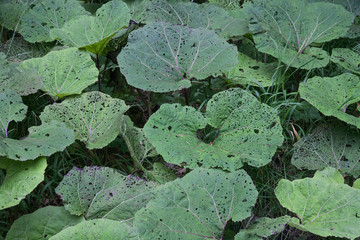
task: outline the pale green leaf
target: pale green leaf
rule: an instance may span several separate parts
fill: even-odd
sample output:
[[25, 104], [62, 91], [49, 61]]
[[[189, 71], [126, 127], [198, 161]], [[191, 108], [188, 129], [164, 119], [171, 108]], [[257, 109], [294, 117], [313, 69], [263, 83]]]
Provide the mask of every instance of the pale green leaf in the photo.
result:
[[98, 54], [102, 53], [107, 44], [116, 33], [122, 29], [128, 26], [130, 19], [130, 12], [126, 4], [120, 0], [113, 0], [103, 5], [96, 12], [96, 16], [88, 16], [84, 15], [67, 22], [61, 29], [55, 29], [51, 30], [51, 38], [58, 39], [64, 44], [79, 48], [84, 48], [89, 51]]
[[354, 188], [360, 189], [360, 179], [356, 179], [358, 180], [354, 181], [353, 185], [353, 189]]
[[210, 76], [217, 76], [233, 67], [237, 62], [237, 51], [235, 46], [229, 44], [223, 39], [218, 36], [212, 31], [201, 28], [194, 29], [186, 26], [176, 25], [164, 22], [153, 22], [140, 29], [133, 31], [129, 36], [128, 44], [122, 50], [117, 58], [121, 71], [125, 76], [128, 83], [133, 86], [145, 90], [157, 92], [165, 92], [177, 90], [184, 87], [187, 88], [191, 86], [190, 78], [195, 78], [199, 80], [204, 79]]
[[135, 225], [138, 230], [141, 239], [145, 240], [162, 239], [179, 239], [183, 240], [210, 239], [220, 239], [223, 231], [230, 220], [237, 222], [242, 220], [251, 215], [251, 209], [255, 204], [258, 194], [253, 184], [251, 179], [243, 169], [235, 172], [230, 173], [219, 170], [210, 170], [197, 168], [184, 177], [168, 183], [157, 188], [157, 193], [155, 198], [149, 202], [147, 206], [135, 214]]
[[119, 173], [114, 169], [103, 167], [85, 167], [84, 169], [74, 168], [67, 174], [56, 189], [56, 193], [60, 195], [66, 208], [71, 214], [78, 215], [82, 215], [87, 219], [103, 218], [121, 221], [131, 221], [134, 217], [135, 213], [147, 204], [153, 194], [152, 192], [155, 186], [153, 182], [147, 182], [134, 176], [125, 176]]
[[148, 23], [159, 20], [174, 24], [185, 25], [195, 29], [200, 27], [213, 30], [219, 35], [226, 38], [237, 36], [242, 36], [248, 32], [248, 23], [245, 19], [244, 15], [235, 18], [227, 11], [221, 7], [211, 4], [199, 4], [192, 2], [173, 1], [161, 0], [153, 0], [146, 6], [146, 10], [143, 13], [142, 22]]
[[249, 84], [254, 86], [258, 86], [267, 87], [273, 85], [273, 76], [275, 73], [277, 67], [277, 63], [263, 63], [255, 60], [240, 52], [239, 51], [238, 64], [227, 72], [227, 77], [231, 79], [229, 80], [233, 83], [245, 85]]
[[232, 9], [230, 10], [235, 9], [239, 9], [241, 5], [241, 0], [209, 0], [210, 3], [216, 4], [225, 7], [223, 8]]
[[52, 240], [62, 240], [66, 239], [77, 240], [110, 240], [114, 239], [129, 240], [139, 240], [135, 230], [124, 223], [107, 219], [96, 219], [94, 220], [86, 221], [65, 229], [59, 233], [49, 239]]
[[42, 125], [29, 128], [29, 134], [24, 138], [20, 140], [12, 139], [8, 138], [0, 139], [0, 148], [1, 144], [5, 150], [6, 156], [12, 159], [17, 160], [23, 161], [30, 160], [34, 159], [40, 156], [50, 156], [56, 152], [63, 151], [66, 147], [70, 145], [75, 141], [74, 132], [66, 127], [64, 123], [55, 121], [51, 121], [48, 123], [43, 123]]
[[10, 90], [6, 90], [5, 92], [0, 92], [0, 139], [2, 137], [1, 136], [8, 137], [8, 129], [10, 122], [14, 121], [18, 122], [23, 120], [26, 117], [27, 107], [26, 105], [22, 103], [22, 100], [20, 96], [14, 92]]
[[254, 221], [248, 229], [240, 230], [240, 232], [235, 236], [235, 240], [249, 240], [256, 239], [260, 240], [264, 238], [270, 237], [272, 235], [279, 233], [281, 233], [284, 229], [286, 225], [290, 220], [291, 216], [284, 216], [277, 218], [273, 219], [265, 217], [257, 219], [258, 220]]
[[[258, 102], [256, 98], [250, 94], [238, 88], [234, 88], [214, 95], [207, 105], [206, 117], [191, 107], [184, 107], [178, 104], [163, 104], [157, 112], [152, 115], [144, 127], [144, 133], [155, 147], [158, 153], [162, 155], [165, 161], [179, 165], [185, 163], [187, 167], [194, 168], [201, 166], [205, 168], [219, 167], [228, 170], [233, 171], [242, 167], [244, 162], [252, 166], [259, 167], [264, 165], [270, 162], [278, 146], [282, 144], [283, 139], [282, 130], [279, 119], [275, 110], [264, 104]], [[199, 131], [203, 131], [206, 136], [206, 128], [207, 123], [214, 127], [213, 136], [208, 143], [199, 135]]]
[[330, 60], [338, 64], [347, 70], [349, 70], [355, 73], [360, 74], [360, 55], [359, 53], [347, 48], [336, 48], [332, 49], [332, 54]]
[[54, 103], [56, 104], [46, 106], [40, 117], [42, 121], [48, 122], [51, 120], [58, 120], [64, 122], [67, 126], [75, 132], [75, 138], [85, 143], [86, 143], [87, 148], [92, 149], [96, 148], [97, 149], [105, 147], [117, 137], [120, 132], [120, 126], [123, 120], [124, 113], [129, 109], [123, 100], [117, 99], [97, 91], [93, 92], [87, 92], [78, 97], [70, 98], [65, 100], [61, 103]]
[[89, 52], [81, 51], [76, 48], [63, 49], [65, 50], [53, 51], [43, 57], [26, 60], [19, 66], [20, 70], [25, 71], [32, 69], [36, 69], [38, 73], [42, 78], [42, 83], [43, 85], [42, 90], [46, 92], [54, 98], [61, 98], [65, 96], [76, 94], [80, 94], [84, 89], [97, 81], [98, 71], [94, 62], [91, 58]]
[[[289, 224], [292, 226], [304, 231], [308, 231], [312, 233], [323, 237], [332, 236], [354, 239], [360, 236], [360, 227], [359, 229], [360, 220], [359, 216], [360, 212], [360, 190], [332, 180], [341, 178], [341, 174], [334, 169], [330, 171], [328, 168], [323, 171], [331, 172], [332, 178], [325, 177], [321, 172], [312, 178], [307, 178], [299, 180], [290, 181], [285, 179], [281, 180], [275, 190], [275, 194], [281, 205], [296, 214], [297, 218], [292, 218]], [[334, 174], [340, 175], [337, 178]]]
[[360, 89], [360, 83], [359, 79], [356, 75], [345, 73], [341, 75], [333, 77], [314, 77], [309, 79], [305, 82], [301, 83], [299, 88], [300, 96], [314, 106], [322, 113], [327, 116], [333, 116], [343, 121], [356, 126], [358, 128], [360, 128], [360, 119], [347, 113], [346, 111], [349, 105], [353, 104], [360, 101], [360, 97], [359, 93]]
[[25, 198], [30, 192], [34, 190], [37, 185], [44, 180], [44, 173], [47, 166], [46, 159], [45, 157], [41, 157], [33, 161], [29, 161], [21, 162], [8, 159], [2, 157], [0, 160], [0, 168], [5, 169], [7, 173], [6, 177], [0, 187], [0, 209], [8, 208], [19, 204], [21, 200]]
[[0, 24], [10, 30], [17, 31], [18, 31], [21, 24], [21, 20], [25, 13], [27, 13], [30, 8], [31, 7], [39, 1], [37, 0], [3, 0], [0, 4]]
[[54, 40], [54, 38], [50, 37], [50, 31], [53, 29], [59, 29], [63, 27], [65, 23], [74, 18], [80, 15], [90, 14], [75, 0], [42, 0], [29, 10], [24, 15], [21, 19], [22, 24], [20, 30], [21, 35], [28, 41], [33, 43], [36, 42], [43, 42], [41, 41], [49, 42]]
[[14, 222], [9, 231], [6, 237], [7, 240], [16, 239], [20, 240], [48, 239], [52, 236], [58, 233], [69, 226], [73, 226], [85, 220], [83, 219], [85, 218], [72, 215], [66, 211], [64, 207], [52, 206], [46, 206], [48, 207], [41, 208], [30, 214], [23, 215]]
[[275, 0], [271, 1], [261, 0], [247, 5], [246, 9], [251, 19], [250, 24], [250, 30], [255, 33], [253, 37], [259, 51], [272, 55], [287, 65], [298, 68], [307, 69], [317, 68], [326, 66], [329, 60], [328, 54], [324, 51], [320, 49], [311, 47], [311, 43], [321, 43], [342, 37], [348, 32], [353, 20], [353, 15], [349, 12], [339, 5], [321, 2], [310, 3], [306, 0], [291, 1], [283, 0]]
[[315, 128], [309, 135], [297, 142], [294, 146], [294, 152], [291, 161], [293, 165], [300, 169], [320, 170], [328, 166], [338, 169], [344, 174], [349, 174], [358, 177], [360, 174], [360, 165], [359, 161], [360, 151], [360, 136], [358, 131], [352, 129], [347, 125], [339, 123], [325, 123]]
[[153, 166], [153, 170], [151, 171], [146, 172], [147, 178], [149, 178], [149, 179], [160, 183], [161, 184], [162, 184], [173, 181], [174, 180], [177, 178], [176, 174], [164, 164], [160, 163], [154, 163]]

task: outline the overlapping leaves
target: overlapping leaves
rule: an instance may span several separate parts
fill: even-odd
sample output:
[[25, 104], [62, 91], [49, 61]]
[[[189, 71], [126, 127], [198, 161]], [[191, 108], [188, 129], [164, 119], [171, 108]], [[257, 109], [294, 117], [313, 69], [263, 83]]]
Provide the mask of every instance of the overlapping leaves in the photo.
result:
[[344, 68], [344, 69], [352, 71], [354, 73], [360, 74], [360, 53], [346, 48], [334, 48], [332, 51], [331, 59], [330, 60], [338, 64]]

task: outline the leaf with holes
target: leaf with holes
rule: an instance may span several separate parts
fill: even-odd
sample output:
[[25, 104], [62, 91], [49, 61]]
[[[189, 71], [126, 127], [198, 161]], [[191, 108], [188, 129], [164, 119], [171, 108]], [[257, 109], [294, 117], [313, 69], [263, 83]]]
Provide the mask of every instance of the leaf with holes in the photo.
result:
[[179, 165], [183, 163], [190, 168], [195, 168], [199, 166], [206, 168], [218, 167], [228, 170], [233, 171], [242, 167], [244, 162], [252, 166], [259, 167], [264, 165], [271, 161], [277, 147], [281, 145], [283, 140], [282, 129], [276, 111], [268, 106], [257, 101], [257, 99], [250, 94], [238, 88], [234, 88], [214, 95], [207, 105], [205, 117], [198, 111], [191, 107], [184, 107], [178, 104], [163, 104], [157, 112], [152, 115], [144, 127], [144, 133], [150, 141], [155, 147], [158, 153], [162, 155], [165, 161]]
[[56, 152], [63, 151], [66, 147], [70, 145], [75, 141], [74, 132], [66, 127], [64, 123], [55, 121], [51, 121], [48, 123], [44, 123], [39, 126], [34, 126], [29, 128], [29, 134], [24, 138], [20, 140], [13, 139], [9, 138], [0, 138], [0, 147], [2, 146], [5, 151], [5, 155], [9, 158], [16, 160], [22, 161], [31, 160], [36, 158], [40, 156], [50, 156]]
[[174, 171], [170, 169], [164, 164], [156, 162], [156, 163], [153, 164], [153, 170], [151, 171], [147, 171], [146, 174], [146, 178], [157, 182], [161, 184], [163, 184], [175, 180], [177, 177]]
[[223, 8], [232, 9], [236, 9], [240, 8], [241, 2], [241, 0], [209, 0], [210, 3], [219, 5], [225, 7]]
[[184, 25], [194, 28], [202, 27], [207, 29], [214, 30], [219, 35], [226, 38], [237, 36], [242, 36], [248, 32], [248, 24], [244, 16], [242, 19], [233, 17], [230, 13], [221, 7], [211, 4], [199, 4], [192, 2], [188, 2], [174, 1], [170, 2], [165, 0], [152, 0], [146, 7], [146, 9], [143, 13], [142, 22], [148, 23], [159, 20], [175, 24]]
[[240, 52], [238, 57], [239, 63], [229, 71], [228, 70], [227, 76], [232, 83], [246, 85], [248, 84], [254, 86], [258, 86], [267, 87], [273, 85], [273, 75], [276, 73], [277, 63], [268, 63], [266, 64], [255, 60]]
[[272, 235], [282, 232], [287, 224], [290, 220], [291, 216], [285, 216], [273, 219], [265, 217], [260, 218], [254, 221], [248, 229], [241, 229], [239, 233], [235, 236], [235, 240], [262, 240], [262, 239], [270, 237]]
[[58, 39], [64, 44], [79, 48], [84, 48], [89, 51], [98, 54], [102, 53], [107, 44], [116, 33], [122, 29], [128, 26], [131, 17], [130, 15], [130, 11], [125, 3], [119, 0], [113, 0], [103, 5], [96, 12], [96, 16], [90, 16], [84, 15], [67, 22], [61, 29], [55, 29], [51, 30], [51, 38]]
[[[22, 103], [22, 100], [20, 96], [14, 92], [10, 90], [5, 90], [5, 92], [0, 92], [0, 141], [2, 137], [3, 137], [7, 138], [8, 136], [9, 125], [12, 121], [16, 121], [17, 122], [21, 121], [26, 117], [27, 107], [26, 105]], [[0, 147], [1, 149], [1, 145], [0, 143]]]
[[317, 108], [320, 112], [327, 116], [333, 116], [343, 121], [356, 126], [358, 128], [360, 128], [360, 119], [348, 113], [349, 106], [359, 101], [360, 101], [360, 95], [358, 94], [360, 90], [360, 82], [357, 76], [349, 73], [345, 73], [341, 75], [333, 77], [314, 77], [309, 79], [305, 82], [300, 83], [299, 92], [301, 97]]
[[204, 79], [210, 76], [217, 76], [233, 67], [237, 62], [237, 51], [235, 46], [229, 44], [223, 39], [219, 37], [212, 31], [201, 28], [194, 29], [186, 26], [176, 25], [164, 22], [152, 22], [144, 27], [134, 31], [129, 36], [128, 43], [117, 57], [121, 72], [125, 75], [127, 82], [132, 86], [146, 90], [157, 92], [165, 92], [177, 90], [184, 87], [187, 88], [191, 86], [190, 79], [195, 78], [199, 80]]
[[357, 178], [360, 174], [360, 137], [358, 132], [344, 124], [340, 123], [326, 123], [319, 126], [309, 135], [294, 145], [294, 153], [291, 160], [292, 164], [301, 169], [319, 170], [328, 166], [336, 168], [344, 174], [350, 174]]
[[27, 13], [29, 9], [35, 5], [38, 1], [39, 0], [15, 0], [17, 1], [9, 0], [3, 0], [0, 4], [0, 21], [2, 25], [3, 26], [10, 30], [15, 31], [19, 31], [19, 27], [21, 26], [21, 20], [23, 16]]
[[[359, 229], [360, 220], [359, 216], [360, 212], [360, 190], [344, 184], [344, 180], [339, 172], [335, 169], [329, 167], [321, 171], [317, 171], [313, 178], [308, 178], [291, 181], [283, 179], [281, 180], [275, 190], [275, 194], [281, 205], [296, 214], [297, 218], [292, 218], [289, 224], [301, 230], [310, 232], [323, 237], [332, 236], [354, 239], [360, 236], [360, 227]], [[331, 177], [326, 177], [330, 174]]]
[[330, 60], [333, 62], [338, 64], [344, 68], [344, 69], [352, 71], [354, 73], [360, 74], [360, 53], [358, 52], [352, 51], [351, 49], [343, 48], [335, 48], [332, 50], [332, 54]]
[[52, 240], [57, 240], [70, 239], [79, 240], [83, 239], [92, 240], [107, 240], [111, 239], [132, 240], [139, 240], [138, 236], [135, 230], [129, 226], [125, 223], [120, 222], [107, 219], [96, 219], [94, 220], [86, 221], [65, 229], [59, 233], [49, 239]]
[[103, 218], [121, 221], [131, 221], [138, 210], [145, 206], [152, 196], [155, 185], [154, 183], [145, 181], [134, 176], [125, 176], [119, 173], [114, 169], [103, 167], [85, 167], [84, 169], [74, 168], [67, 174], [56, 189], [56, 193], [60, 195], [66, 208], [71, 214], [78, 215], [82, 215], [88, 220], [90, 219]]
[[275, 0], [270, 2], [265, 0], [260, 0], [246, 6], [246, 9], [251, 19], [250, 24], [250, 31], [254, 32], [254, 40], [259, 51], [269, 54], [277, 58], [284, 63], [295, 68], [310, 69], [322, 67], [326, 66], [329, 60], [329, 56], [324, 50], [310, 46], [313, 43], [321, 43], [330, 41], [341, 37], [345, 35], [351, 26], [354, 16], [339, 5], [324, 2], [308, 3], [307, 0], [290, 1], [284, 0]]
[[25, 240], [40, 239], [48, 239], [52, 236], [58, 233], [64, 229], [68, 227], [73, 226], [82, 222], [85, 218], [72, 215], [66, 211], [64, 207], [52, 206], [46, 206], [48, 207], [41, 208], [30, 214], [26, 214], [15, 220], [9, 231], [7, 235], [7, 239], [21, 239]]
[[34, 190], [37, 185], [44, 180], [44, 173], [47, 166], [46, 159], [45, 157], [41, 157], [33, 161], [29, 161], [21, 162], [8, 159], [2, 157], [0, 160], [0, 168], [5, 169], [7, 174], [5, 179], [0, 186], [0, 210], [14, 206], [20, 203], [20, 201], [26, 197], [30, 192]]
[[28, 71], [32, 69], [36, 69], [38, 73], [42, 78], [42, 83], [43, 85], [42, 90], [46, 92], [54, 98], [62, 98], [69, 95], [80, 94], [87, 87], [94, 83], [98, 80], [98, 70], [91, 58], [89, 53], [73, 48], [69, 48], [63, 50], [53, 51], [40, 58], [34, 58], [24, 61], [19, 67], [21, 71]]
[[24, 15], [21, 19], [21, 25], [20, 32], [23, 37], [28, 41], [33, 43], [45, 41], [46, 42], [50, 42], [54, 40], [50, 35], [50, 31], [53, 29], [59, 29], [63, 27], [65, 23], [74, 18], [80, 15], [85, 15], [89, 14], [80, 4], [77, 0], [41, 0], [37, 4], [24, 14]]
[[168, 183], [157, 188], [156, 197], [150, 201], [146, 207], [135, 214], [135, 225], [138, 230], [141, 239], [145, 240], [162, 239], [180, 239], [184, 240], [207, 239], [220, 239], [222, 234], [230, 220], [237, 222], [243, 220], [251, 215], [251, 209], [255, 204], [258, 194], [254, 185], [251, 179], [244, 170], [240, 170], [230, 173], [219, 170], [212, 170], [197, 168], [184, 177]]
[[103, 148], [115, 139], [120, 133], [120, 126], [123, 120], [124, 114], [129, 108], [123, 100], [113, 98], [106, 94], [94, 91], [96, 92], [87, 92], [78, 97], [67, 99], [61, 103], [54, 103], [56, 104], [46, 106], [40, 117], [42, 121], [47, 122], [51, 120], [58, 120], [63, 122], [71, 129], [75, 132], [75, 138], [85, 143], [88, 149], [96, 149]]

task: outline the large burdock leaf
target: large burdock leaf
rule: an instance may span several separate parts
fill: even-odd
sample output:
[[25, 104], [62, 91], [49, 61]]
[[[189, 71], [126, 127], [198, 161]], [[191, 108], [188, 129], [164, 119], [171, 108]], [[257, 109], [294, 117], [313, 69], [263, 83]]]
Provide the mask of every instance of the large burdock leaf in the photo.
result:
[[51, 30], [51, 38], [58, 39], [63, 43], [78, 48], [84, 48], [87, 50], [96, 54], [102, 53], [107, 44], [118, 31], [128, 26], [131, 17], [129, 8], [127, 6], [123, 1], [117, 0], [112, 0], [104, 5], [96, 11], [96, 16], [88, 16], [84, 15], [67, 22], [61, 29], [55, 29]]
[[259, 51], [269, 54], [277, 58], [284, 63], [293, 67], [307, 69], [317, 68], [326, 66], [329, 60], [328, 54], [322, 49], [311, 47], [311, 43], [321, 43], [336, 39], [345, 35], [351, 26], [353, 19], [353, 15], [341, 6], [335, 4], [320, 2], [310, 3], [306, 0], [291, 1], [281, 0], [268, 1], [261, 0], [247, 5], [246, 9], [251, 18], [250, 25], [250, 29], [254, 33], [254, 40]]
[[50, 206], [46, 206], [48, 207], [41, 208], [34, 212], [33, 213], [24, 215], [17, 219], [13, 224], [7, 235], [6, 239], [20, 239], [24, 240], [41, 239], [48, 239], [59, 232], [68, 227], [73, 226], [82, 222], [85, 218], [72, 215], [66, 211], [64, 207]]
[[314, 77], [309, 79], [304, 83], [300, 83], [299, 90], [301, 97], [317, 108], [320, 112], [327, 116], [333, 116], [343, 121], [356, 126], [358, 128], [360, 128], [360, 120], [356, 117], [351, 115], [346, 112], [348, 106], [357, 102], [360, 101], [360, 95], [358, 94], [360, 90], [360, 82], [357, 76], [349, 73], [345, 73], [335, 77]]
[[94, 220], [86, 221], [65, 229], [59, 233], [49, 239], [52, 240], [65, 240], [63, 239], [81, 240], [85, 239], [88, 240], [108, 240], [112, 239], [131, 240], [139, 240], [138, 236], [133, 228], [129, 227], [126, 223], [122, 223], [118, 221], [115, 221], [107, 219], [96, 219]]
[[164, 22], [152, 22], [144, 27], [134, 31], [129, 35], [128, 44], [122, 50], [117, 58], [121, 71], [125, 76], [128, 83], [133, 86], [146, 90], [157, 92], [165, 92], [177, 90], [184, 87], [186, 88], [191, 86], [190, 78], [195, 78], [199, 80], [204, 79], [210, 76], [217, 76], [233, 67], [237, 62], [237, 51], [235, 46], [229, 44], [223, 39], [218, 36], [212, 31], [202, 28], [198, 28], [194, 29], [186, 26], [176, 25]]
[[128, 221], [133, 219], [136, 212], [146, 205], [152, 196], [152, 192], [155, 184], [151, 182], [147, 182], [134, 176], [125, 176], [119, 173], [114, 169], [103, 167], [86, 167], [83, 169], [73, 168], [64, 178], [56, 189], [57, 194], [59, 194], [63, 200], [65, 207], [71, 214], [78, 215], [82, 215], [87, 219], [103, 218], [121, 221]]
[[240, 8], [241, 2], [241, 0], [209, 0], [210, 3], [217, 4], [229, 9], [236, 9]]
[[0, 209], [8, 208], [16, 205], [28, 194], [41, 182], [43, 181], [44, 177], [45, 168], [47, 167], [46, 159], [45, 157], [41, 157], [33, 161], [20, 162], [12, 160], [2, 157], [0, 160], [0, 168], [5, 169], [7, 173], [6, 177], [0, 187]]
[[266, 87], [273, 85], [273, 76], [275, 72], [277, 67], [277, 63], [263, 63], [255, 60], [240, 52], [239, 53], [238, 61], [239, 60], [238, 64], [229, 71], [228, 70], [227, 76], [233, 83], [245, 85], [248, 84], [255, 86], [259, 86]]
[[282, 232], [287, 224], [290, 220], [291, 216], [284, 216], [277, 218], [273, 219], [265, 217], [258, 219], [252, 223], [250, 227], [248, 229], [240, 230], [240, 232], [235, 236], [235, 240], [262, 240], [262, 239], [270, 237], [272, 235]]
[[[233, 171], [242, 167], [244, 162], [252, 166], [260, 167], [271, 161], [277, 147], [281, 145], [283, 140], [282, 129], [276, 111], [265, 104], [258, 102], [256, 98], [243, 90], [234, 88], [217, 94], [208, 102], [205, 116], [191, 107], [184, 107], [178, 104], [163, 104], [159, 110], [152, 115], [144, 127], [144, 133], [155, 147], [158, 153], [162, 155], [165, 160], [170, 163], [179, 164], [185, 163], [187, 167], [194, 168], [201, 166], [205, 168], [219, 167], [228, 170]], [[199, 132], [203, 131], [203, 135], [208, 135], [205, 128], [207, 124], [211, 125], [214, 129], [213, 131], [214, 137], [207, 142]]]
[[360, 136], [358, 132], [341, 123], [327, 123], [319, 126], [309, 135], [294, 145], [294, 153], [291, 160], [292, 164], [301, 169], [318, 170], [328, 166], [336, 168], [344, 174], [349, 174], [358, 177], [360, 174]]
[[[17, 94], [10, 90], [6, 90], [5, 92], [0, 92], [0, 141], [3, 135], [3, 137], [8, 137], [8, 128], [11, 121], [17, 121], [15, 122], [21, 121], [26, 117], [27, 107], [26, 105], [22, 103], [22, 101], [21, 97]], [[1, 145], [0, 143], [0, 147], [1, 149]]]
[[94, 63], [91, 58], [89, 52], [81, 51], [76, 48], [69, 48], [58, 51], [52, 51], [43, 57], [26, 60], [20, 65], [20, 70], [25, 71], [32, 69], [36, 69], [38, 73], [42, 78], [43, 85], [42, 90], [46, 92], [51, 96], [55, 98], [61, 98], [68, 95], [79, 94], [87, 87], [97, 81], [98, 71]]
[[223, 37], [228, 38], [235, 36], [240, 36], [246, 34], [248, 31], [248, 22], [243, 19], [233, 17], [230, 13], [221, 7], [211, 4], [200, 4], [189, 2], [174, 1], [170, 2], [165, 0], [153, 0], [146, 7], [146, 9], [143, 13], [143, 17], [142, 21], [147, 23], [158, 20], [175, 24], [186, 25], [193, 28], [197, 28], [201, 27], [213, 30], [219, 35]]
[[124, 113], [129, 109], [123, 100], [117, 99], [103, 93], [95, 91], [96, 92], [87, 92], [78, 97], [67, 99], [61, 103], [54, 103], [56, 104], [46, 106], [40, 117], [42, 121], [48, 122], [52, 119], [62, 121], [71, 129], [75, 132], [75, 138], [85, 143], [86, 143], [87, 148], [91, 149], [104, 147], [114, 140], [120, 132], [120, 125], [123, 120]]
[[336, 48], [332, 49], [332, 54], [330, 60], [338, 64], [347, 70], [349, 70], [355, 73], [360, 74], [360, 55], [359, 53], [347, 48]]
[[35, 6], [25, 13], [21, 20], [22, 24], [21, 25], [20, 32], [25, 39], [30, 42], [40, 42], [44, 41], [49, 42], [54, 40], [50, 35], [50, 29], [59, 29], [63, 27], [65, 23], [76, 16], [89, 14], [80, 4], [77, 0], [43, 0], [38, 2]]
[[146, 207], [136, 213], [135, 220], [135, 225], [138, 230], [141, 239], [145, 240], [162, 239], [180, 239], [184, 240], [207, 239], [220, 239], [227, 224], [230, 220], [235, 221], [240, 221], [251, 215], [251, 207], [255, 204], [258, 194], [253, 184], [251, 179], [243, 169], [232, 173], [224, 172], [220, 170], [212, 170], [197, 168], [181, 179], [178, 179], [157, 188], [156, 197], [148, 203]]
[[56, 152], [63, 151], [66, 147], [70, 145], [75, 141], [74, 132], [66, 127], [64, 123], [55, 121], [51, 121], [48, 123], [43, 123], [42, 125], [29, 128], [29, 134], [24, 138], [20, 140], [13, 139], [7, 138], [0, 138], [0, 149], [2, 146], [5, 151], [5, 155], [9, 158], [16, 160], [22, 161], [31, 160], [36, 158], [40, 156], [50, 156]]
[[353, 188], [345, 184], [341, 174], [335, 169], [331, 168], [327, 168], [322, 171], [317, 171], [313, 178], [307, 178], [299, 180], [290, 181], [285, 179], [281, 180], [275, 190], [275, 194], [281, 205], [296, 214], [297, 218], [292, 218], [289, 224], [292, 226], [304, 231], [308, 231], [324, 237], [331, 236], [354, 239], [360, 236], [360, 217], [360, 189]]
[[25, 13], [29, 10], [31, 5], [35, 4], [38, 0], [19, 0], [15, 1], [11, 0], [4, 0], [0, 2], [0, 19], [1, 25], [5, 27], [10, 30], [16, 31], [19, 29], [20, 25], [21, 19]]

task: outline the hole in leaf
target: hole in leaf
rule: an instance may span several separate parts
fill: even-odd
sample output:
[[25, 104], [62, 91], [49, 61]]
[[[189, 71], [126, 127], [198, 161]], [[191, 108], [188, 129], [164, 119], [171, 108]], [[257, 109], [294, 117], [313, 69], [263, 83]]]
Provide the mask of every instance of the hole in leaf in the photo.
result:
[[208, 124], [205, 128], [197, 130], [196, 135], [197, 138], [203, 142], [207, 144], [210, 144], [214, 142], [218, 136], [220, 132], [220, 130], [213, 127], [209, 125]]

